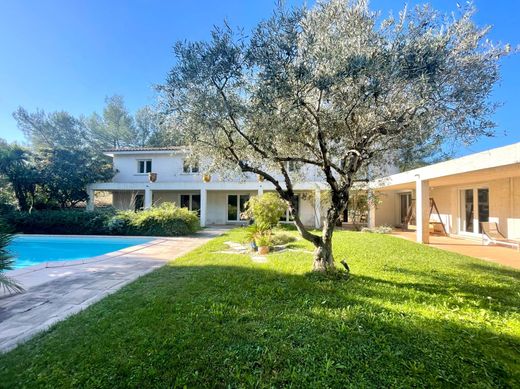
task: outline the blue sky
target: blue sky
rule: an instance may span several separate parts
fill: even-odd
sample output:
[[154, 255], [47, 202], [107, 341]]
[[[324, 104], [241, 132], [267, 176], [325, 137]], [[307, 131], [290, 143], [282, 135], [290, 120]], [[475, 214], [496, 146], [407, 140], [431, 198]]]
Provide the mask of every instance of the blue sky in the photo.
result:
[[[194, 40], [207, 39], [212, 26], [227, 19], [231, 25], [249, 28], [270, 14], [275, 4], [274, 0], [251, 1], [225, 0], [169, 0], [89, 0], [2, 0], [0, 4], [0, 137], [12, 141], [24, 141], [11, 114], [20, 105], [31, 111], [40, 108], [46, 111], [65, 110], [77, 116], [103, 110], [105, 96], [120, 94], [124, 96], [129, 110], [134, 111], [144, 105], [153, 103], [156, 97], [152, 86], [163, 81], [174, 60], [171, 47], [178, 40]], [[475, 144], [459, 151], [460, 155], [520, 141], [520, 122], [518, 115], [520, 104], [520, 55], [504, 59], [502, 66], [502, 81], [496, 88], [493, 98], [503, 103], [494, 118], [498, 125], [496, 138], [482, 140]], [[479, 12], [474, 18], [479, 25], [494, 25], [491, 36], [494, 41], [508, 42], [515, 46], [520, 43], [520, 35], [517, 31], [520, 2], [515, 0], [503, 1], [475, 0]], [[373, 9], [398, 11], [406, 2], [399, 0], [374, 0], [371, 4]], [[447, 11], [456, 10], [456, 0], [430, 0], [435, 9]], [[413, 4], [422, 2], [408, 1]]]

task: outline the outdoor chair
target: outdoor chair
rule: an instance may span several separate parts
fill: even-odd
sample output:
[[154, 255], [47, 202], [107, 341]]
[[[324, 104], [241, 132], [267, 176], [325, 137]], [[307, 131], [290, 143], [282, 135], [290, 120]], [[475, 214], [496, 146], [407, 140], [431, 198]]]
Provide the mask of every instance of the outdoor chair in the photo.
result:
[[482, 234], [483, 243], [487, 245], [488, 244], [500, 244], [510, 246], [515, 248], [520, 251], [520, 241], [516, 240], [508, 239], [501, 233], [496, 222], [481, 222]]

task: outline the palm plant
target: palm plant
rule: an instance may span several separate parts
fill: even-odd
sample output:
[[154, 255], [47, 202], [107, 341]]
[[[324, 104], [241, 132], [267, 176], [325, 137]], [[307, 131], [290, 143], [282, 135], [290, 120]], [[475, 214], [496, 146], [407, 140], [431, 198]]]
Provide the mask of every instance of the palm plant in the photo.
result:
[[12, 256], [7, 249], [7, 247], [11, 240], [12, 236], [11, 234], [4, 232], [0, 231], [0, 287], [9, 292], [19, 293], [24, 291], [24, 288], [12, 278], [7, 276], [4, 272], [11, 269], [14, 261]]

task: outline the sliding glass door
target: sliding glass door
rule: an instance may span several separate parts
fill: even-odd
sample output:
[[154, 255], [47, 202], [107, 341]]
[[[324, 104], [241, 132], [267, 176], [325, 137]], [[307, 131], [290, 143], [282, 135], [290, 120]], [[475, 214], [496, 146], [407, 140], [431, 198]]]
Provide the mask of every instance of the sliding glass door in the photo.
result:
[[463, 233], [474, 234], [481, 233], [481, 227], [480, 223], [489, 221], [489, 188], [469, 188], [467, 189], [460, 190], [460, 222], [459, 231]]
[[242, 220], [241, 214], [245, 211], [245, 205], [251, 196], [247, 195], [228, 195], [227, 208], [227, 220], [232, 222], [233, 221], [238, 221]]

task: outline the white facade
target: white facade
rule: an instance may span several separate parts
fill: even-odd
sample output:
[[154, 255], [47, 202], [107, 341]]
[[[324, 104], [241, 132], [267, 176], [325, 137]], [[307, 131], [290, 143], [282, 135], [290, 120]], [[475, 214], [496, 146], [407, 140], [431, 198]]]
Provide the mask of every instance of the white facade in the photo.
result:
[[[170, 202], [199, 211], [202, 226], [214, 224], [233, 224], [244, 223], [240, 218], [240, 205], [250, 196], [261, 194], [267, 191], [274, 191], [274, 186], [266, 181], [260, 182], [255, 175], [241, 175], [231, 179], [225, 179], [213, 174], [206, 183], [203, 179], [203, 173], [192, 167], [187, 173], [183, 166], [188, 165], [186, 155], [181, 148], [171, 148], [144, 148], [113, 150], [105, 153], [113, 158], [113, 163], [116, 173], [111, 182], [97, 183], [90, 184], [87, 188], [90, 200], [87, 206], [90, 211], [94, 208], [94, 191], [107, 191], [113, 194], [113, 206], [120, 209], [148, 208], [155, 204]], [[309, 169], [305, 171], [295, 172], [295, 191], [299, 199], [299, 216], [305, 225], [317, 227], [321, 226], [321, 204], [319, 200], [321, 191], [326, 189], [315, 170]], [[156, 182], [151, 182], [150, 173], [156, 173]]]

